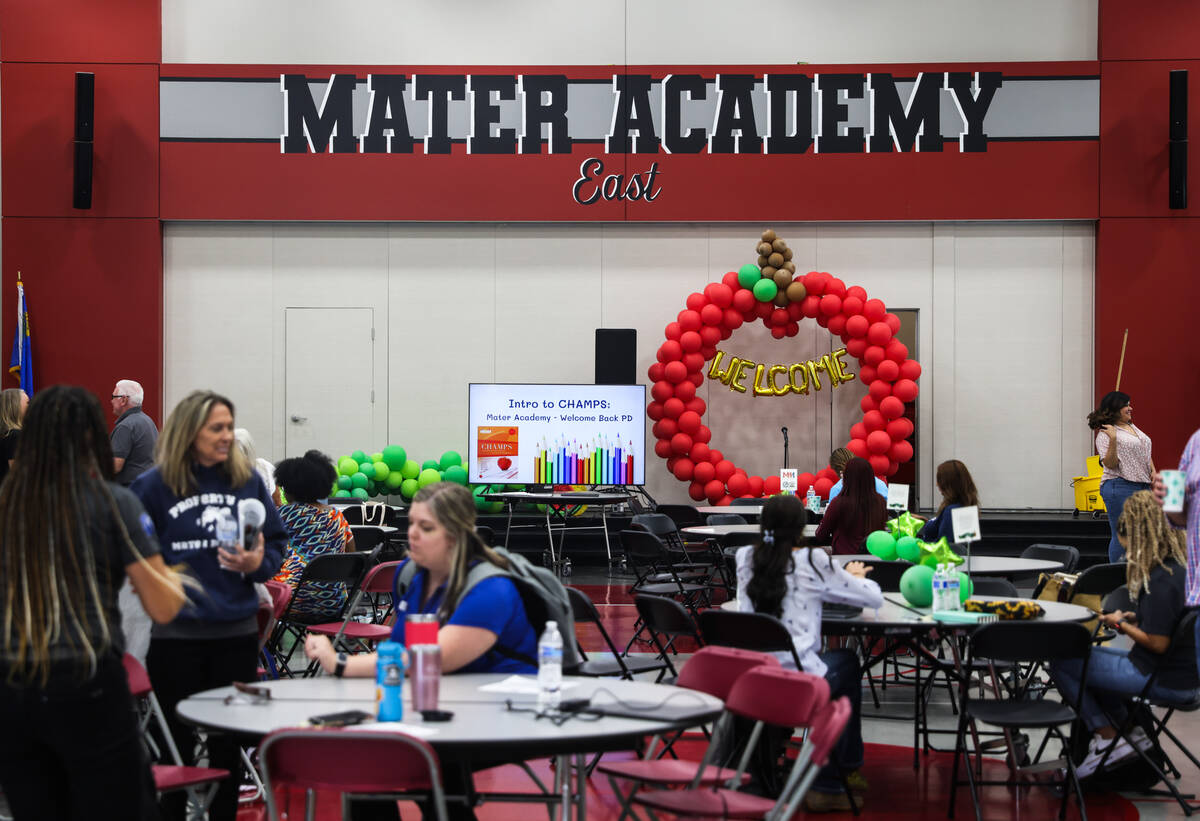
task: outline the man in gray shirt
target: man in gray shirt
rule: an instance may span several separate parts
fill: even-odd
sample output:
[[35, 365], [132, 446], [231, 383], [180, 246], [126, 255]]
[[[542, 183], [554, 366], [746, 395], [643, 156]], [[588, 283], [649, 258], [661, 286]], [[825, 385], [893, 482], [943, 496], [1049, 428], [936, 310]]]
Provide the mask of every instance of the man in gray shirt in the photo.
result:
[[153, 466], [153, 453], [158, 434], [155, 424], [142, 410], [144, 391], [140, 384], [131, 380], [120, 380], [116, 384], [111, 397], [112, 409], [117, 418], [111, 437], [116, 482], [127, 487], [140, 475]]

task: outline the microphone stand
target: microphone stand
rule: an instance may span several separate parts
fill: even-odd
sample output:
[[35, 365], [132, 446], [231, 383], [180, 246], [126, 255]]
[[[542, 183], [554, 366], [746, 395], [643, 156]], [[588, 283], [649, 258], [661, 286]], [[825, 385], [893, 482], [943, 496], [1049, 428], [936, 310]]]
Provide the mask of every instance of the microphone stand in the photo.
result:
[[782, 431], [784, 445], [783, 454], [783, 467], [788, 469], [789, 453], [789, 449], [788, 430], [786, 426], [781, 428], [781, 433]]

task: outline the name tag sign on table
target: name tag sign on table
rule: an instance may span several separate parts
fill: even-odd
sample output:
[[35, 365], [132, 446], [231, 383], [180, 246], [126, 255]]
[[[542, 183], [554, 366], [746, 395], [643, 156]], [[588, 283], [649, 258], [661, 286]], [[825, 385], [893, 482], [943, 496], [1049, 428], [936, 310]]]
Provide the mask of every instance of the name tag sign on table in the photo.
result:
[[886, 503], [888, 511], [902, 511], [907, 510], [908, 506], [909, 492], [909, 485], [905, 484], [894, 483], [888, 485], [888, 491]]
[[951, 509], [952, 523], [955, 543], [973, 542], [980, 540], [980, 531], [979, 508], [975, 505]]
[[794, 493], [798, 488], [798, 469], [791, 469], [785, 468], [780, 470], [781, 491], [787, 493]]

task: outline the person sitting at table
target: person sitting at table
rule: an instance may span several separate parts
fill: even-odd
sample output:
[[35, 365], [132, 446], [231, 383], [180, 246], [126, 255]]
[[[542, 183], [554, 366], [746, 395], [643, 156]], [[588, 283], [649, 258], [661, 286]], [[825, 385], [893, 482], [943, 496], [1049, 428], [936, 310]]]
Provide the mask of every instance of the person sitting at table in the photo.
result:
[[[1127, 650], [1111, 646], [1094, 646], [1088, 661], [1080, 710], [1082, 721], [1094, 734], [1086, 757], [1075, 770], [1080, 779], [1092, 775], [1107, 752], [1106, 768], [1137, 754], [1126, 738], [1118, 738], [1113, 722], [1124, 723], [1127, 716], [1127, 699], [1140, 693], [1155, 670], [1159, 673], [1150, 695], [1184, 703], [1193, 699], [1199, 689], [1195, 643], [1186, 640], [1180, 647], [1170, 648], [1171, 639], [1186, 608], [1187, 571], [1183, 531], [1170, 527], [1153, 493], [1146, 489], [1129, 496], [1118, 521], [1117, 532], [1127, 558], [1127, 588], [1136, 611], [1118, 611], [1102, 615], [1099, 620], [1133, 640], [1133, 647]], [[1066, 700], [1073, 702], [1079, 695], [1083, 660], [1053, 662], [1050, 669], [1055, 683]], [[1127, 735], [1143, 751], [1151, 745], [1141, 727], [1136, 727]]]
[[[860, 562], [850, 562], [843, 568], [821, 549], [809, 546], [804, 536], [806, 513], [803, 502], [792, 494], [768, 498], [761, 513], [759, 543], [741, 548], [736, 554], [738, 610], [765, 613], [779, 618], [789, 630], [804, 672], [823, 676], [829, 681], [832, 698], [848, 695], [854, 712], [828, 764], [821, 770], [805, 800], [805, 809], [811, 812], [847, 810], [851, 807], [840, 782], [843, 773], [852, 789], [865, 790], [865, 781], [857, 771], [863, 764], [864, 752], [859, 715], [861, 704], [861, 673], [856, 653], [846, 648], [820, 652], [822, 601], [872, 608], [883, 606], [883, 598], [878, 584], [865, 577], [870, 570]], [[777, 655], [785, 666], [793, 665], [790, 652]]]
[[874, 474], [870, 463], [865, 459], [854, 457], [846, 465], [843, 476], [845, 489], [843, 493], [831, 501], [822, 519], [815, 536], [815, 542], [824, 544], [831, 540], [833, 554], [845, 555], [863, 553], [867, 534], [883, 528], [886, 517], [886, 502], [876, 491], [873, 484]]
[[[274, 478], [287, 497], [288, 503], [279, 508], [279, 514], [289, 537], [282, 566], [273, 580], [288, 584], [295, 592], [308, 563], [318, 555], [347, 552], [354, 550], [354, 538], [348, 523], [339, 509], [319, 502], [327, 495], [338, 473], [326, 455], [316, 450], [310, 450], [302, 456], [283, 460], [274, 470]], [[335, 619], [345, 606], [346, 592], [343, 585], [334, 583], [308, 583], [292, 602], [292, 612], [302, 623], [313, 624]]]
[[[832, 487], [829, 493], [828, 502], [832, 503], [834, 499], [842, 493], [844, 486], [844, 475], [845, 469], [850, 460], [855, 458], [855, 454], [846, 447], [839, 447], [830, 454], [829, 465], [838, 475], [839, 479]], [[888, 493], [888, 486], [883, 480], [876, 476], [874, 480], [874, 487], [877, 493], [886, 500]]]
[[965, 464], [958, 460], [952, 459], [939, 464], [936, 473], [936, 484], [943, 497], [935, 516], [927, 521], [917, 535], [920, 540], [933, 543], [944, 537], [952, 544], [954, 540], [954, 534], [951, 511], [959, 507], [980, 505], [975, 484]]

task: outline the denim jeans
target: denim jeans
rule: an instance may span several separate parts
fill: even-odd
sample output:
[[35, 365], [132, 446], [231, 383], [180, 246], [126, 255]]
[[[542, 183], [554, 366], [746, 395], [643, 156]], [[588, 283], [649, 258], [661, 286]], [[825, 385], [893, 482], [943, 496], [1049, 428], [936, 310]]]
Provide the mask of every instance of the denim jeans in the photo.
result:
[[831, 701], [845, 695], [850, 699], [852, 714], [825, 767], [820, 770], [813, 784], [813, 789], [822, 792], [839, 793], [843, 790], [841, 776], [861, 767], [864, 760], [864, 746], [861, 729], [862, 676], [857, 656], [853, 651], [846, 649], [837, 649], [818, 654], [827, 667], [824, 675], [830, 686]]
[[1109, 562], [1114, 563], [1124, 561], [1125, 552], [1117, 537], [1117, 524], [1125, 502], [1132, 494], [1140, 490], [1149, 490], [1152, 486], [1148, 483], [1133, 482], [1117, 477], [1102, 482], [1100, 486], [1100, 494], [1105, 504], [1111, 531], [1110, 541], [1108, 550]]
[[[1126, 704], [1127, 698], [1140, 694], [1150, 676], [1141, 672], [1131, 661], [1127, 650], [1101, 646], [1092, 649], [1087, 669], [1087, 679], [1080, 708], [1080, 716], [1086, 726], [1093, 731], [1110, 724], [1123, 722], [1127, 716]], [[1078, 659], [1051, 662], [1050, 671], [1056, 685], [1066, 702], [1074, 704], [1079, 692], [1083, 661]], [[1156, 685], [1149, 692], [1153, 697], [1182, 702], [1192, 699], [1193, 691], [1182, 691]]]

